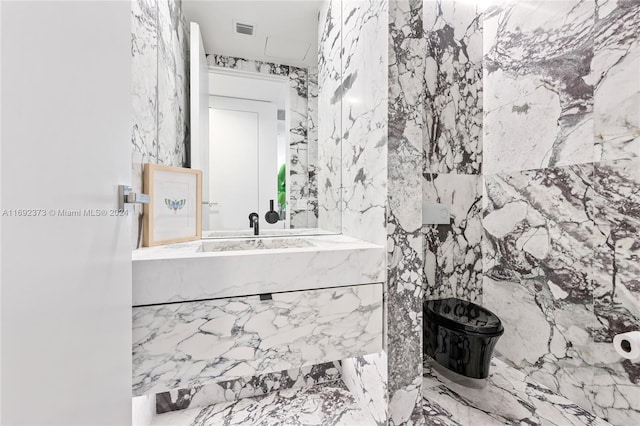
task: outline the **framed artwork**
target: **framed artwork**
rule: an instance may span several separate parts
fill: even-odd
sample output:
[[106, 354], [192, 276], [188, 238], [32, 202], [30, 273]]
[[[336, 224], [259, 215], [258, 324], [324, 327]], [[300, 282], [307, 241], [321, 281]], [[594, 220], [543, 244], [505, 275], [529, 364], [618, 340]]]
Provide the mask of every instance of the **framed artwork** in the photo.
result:
[[201, 239], [201, 222], [202, 174], [200, 170], [145, 163], [143, 171], [143, 191], [150, 196], [150, 203], [144, 205], [143, 226], [143, 246], [147, 247]]

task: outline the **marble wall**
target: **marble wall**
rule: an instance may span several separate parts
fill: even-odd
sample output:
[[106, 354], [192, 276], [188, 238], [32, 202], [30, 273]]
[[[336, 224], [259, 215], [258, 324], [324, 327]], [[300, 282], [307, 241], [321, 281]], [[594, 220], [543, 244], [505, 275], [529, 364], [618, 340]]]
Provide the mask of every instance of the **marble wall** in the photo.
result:
[[[388, 129], [387, 125], [388, 105], [387, 81], [388, 47], [388, 5], [386, 1], [344, 0], [333, 4], [341, 7], [342, 58], [341, 113], [342, 155], [341, 163], [342, 175], [342, 233], [381, 245], [386, 245], [385, 211], [387, 188], [387, 149]], [[387, 355], [383, 352], [342, 361], [343, 379], [360, 405], [368, 412], [376, 424], [385, 424], [388, 415], [387, 400]]]
[[422, 89], [424, 76], [426, 41], [423, 34], [423, 1], [401, 0], [389, 2], [388, 119], [387, 221], [387, 337], [389, 412], [389, 424], [423, 424], [421, 397], [422, 369], [422, 339], [423, 265], [424, 261], [421, 208], [422, 194], [424, 107], [424, 93]]
[[386, 242], [385, 223], [385, 209], [387, 186], [387, 79], [387, 49], [388, 6], [386, 1], [342, 0], [342, 76], [343, 82], [341, 90], [342, 99], [341, 108], [342, 156], [341, 162], [342, 176], [342, 232], [347, 235], [382, 245]]
[[[341, 213], [342, 233], [387, 246], [386, 320], [386, 350], [381, 353], [343, 361], [343, 379], [362, 407], [367, 410], [376, 424], [424, 424], [420, 388], [422, 381], [422, 263], [421, 204], [423, 160], [423, 99], [422, 92], [425, 40], [422, 34], [422, 3], [418, 1], [390, 1], [343, 0], [330, 2], [322, 20], [320, 76], [319, 184], [331, 190], [336, 189], [338, 163], [342, 171], [342, 206], [329, 200], [320, 200], [320, 207]], [[336, 27], [342, 27], [342, 40], [338, 39]]]
[[477, 3], [465, 1], [430, 1], [424, 0], [424, 36], [426, 40], [426, 58], [423, 90], [425, 95], [423, 145], [423, 190], [422, 197], [424, 202], [451, 205], [451, 220], [449, 224], [423, 226], [425, 264], [424, 262], [425, 299], [454, 297], [475, 302], [482, 301], [482, 257], [481, 248], [482, 226], [482, 103], [483, 99], [482, 60], [483, 54], [482, 31], [482, 13]]
[[640, 66], [639, 57], [640, 1], [587, 1], [570, 0], [558, 2], [525, 2], [497, 4], [484, 12], [484, 174], [486, 196], [484, 200], [484, 304], [506, 322], [506, 331], [496, 348], [499, 356], [534, 379], [615, 425], [640, 423], [640, 367], [615, 355], [611, 343], [614, 334], [640, 328], [640, 294], [638, 290], [638, 263], [640, 200], [636, 191], [640, 184], [639, 124], [640, 120]]
[[427, 52], [424, 87], [425, 105], [423, 196], [425, 201], [451, 204], [451, 224], [425, 226], [425, 298], [454, 297], [480, 302], [495, 312], [506, 322], [506, 332], [496, 348], [498, 356], [546, 386], [614, 424], [634, 424], [640, 422], [637, 402], [640, 398], [638, 366], [616, 356], [610, 343], [614, 334], [640, 328], [638, 286], [638, 199], [632, 188], [637, 188], [640, 171], [640, 21], [640, 1], [552, 1], [496, 2], [483, 10], [471, 1], [424, 1], [424, 17]]
[[640, 17], [638, 1], [598, 0], [596, 3], [594, 33], [594, 57], [591, 65], [594, 89], [594, 125], [596, 137], [596, 156], [601, 160], [610, 160], [634, 158], [640, 157], [640, 118], [638, 112], [640, 108], [640, 98], [638, 94], [640, 67], [640, 41], [637, 35], [640, 27]]
[[486, 176], [487, 204], [485, 222], [485, 305], [500, 316], [508, 326], [496, 349], [501, 357], [534, 379], [614, 424], [635, 424], [640, 420], [637, 402], [640, 398], [640, 370], [636, 364], [620, 360], [610, 343], [615, 334], [640, 328], [640, 295], [638, 291], [640, 203], [637, 190], [640, 180], [640, 162], [637, 158], [610, 162], [591, 163]]
[[341, 224], [342, 206], [341, 202], [342, 182], [341, 118], [342, 62], [341, 54], [342, 44], [341, 30], [342, 24], [342, 10], [340, 0], [328, 0], [322, 4], [319, 15], [318, 40], [318, 119], [317, 127], [318, 141], [317, 183], [318, 187], [318, 227], [331, 232], [341, 233]]
[[[288, 78], [289, 84], [289, 98], [290, 106], [287, 116], [289, 128], [289, 161], [288, 169], [289, 200], [286, 208], [290, 211], [290, 228], [297, 228], [317, 227], [318, 220], [317, 181], [316, 173], [317, 157], [317, 104], [317, 73], [315, 69], [306, 69], [285, 65], [220, 55], [214, 53], [206, 55], [209, 65], [251, 72], [282, 76]], [[306, 201], [306, 209], [298, 205], [298, 200]]]
[[[181, 0], [137, 0], [132, 2], [132, 100], [133, 104], [132, 147], [132, 185], [135, 192], [142, 192], [142, 166], [146, 162], [182, 167], [188, 163], [187, 154], [189, 141], [188, 54], [189, 37], [187, 24], [183, 14]], [[142, 208], [138, 205], [131, 208], [134, 215], [132, 241], [133, 247], [137, 247], [140, 240]]]

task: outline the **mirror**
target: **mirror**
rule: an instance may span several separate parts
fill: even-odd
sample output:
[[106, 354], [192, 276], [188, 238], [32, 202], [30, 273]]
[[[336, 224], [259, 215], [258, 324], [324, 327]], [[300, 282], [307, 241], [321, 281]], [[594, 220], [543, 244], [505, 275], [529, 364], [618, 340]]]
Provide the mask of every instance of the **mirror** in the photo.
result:
[[259, 235], [340, 233], [341, 144], [340, 55], [341, 43], [340, 28], [333, 23], [340, 22], [341, 2], [328, 0], [284, 1], [255, 0], [251, 1], [185, 1], [181, 4], [186, 20], [190, 23], [191, 167], [203, 170], [203, 238], [227, 237], [254, 235], [255, 227], [250, 215], [257, 212]]

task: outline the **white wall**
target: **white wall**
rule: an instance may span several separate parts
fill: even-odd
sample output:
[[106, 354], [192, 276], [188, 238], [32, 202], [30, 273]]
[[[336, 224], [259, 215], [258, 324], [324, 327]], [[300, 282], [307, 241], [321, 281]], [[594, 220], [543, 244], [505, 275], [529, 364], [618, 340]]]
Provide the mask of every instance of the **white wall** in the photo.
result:
[[[1, 424], [6, 425], [125, 425], [131, 423], [131, 285], [130, 218], [114, 217], [2, 217], [1, 322], [2, 377]], [[126, 1], [87, 2], [4, 2], [0, 2], [2, 39], [1, 126], [2, 151], [0, 196], [2, 209], [52, 209], [115, 208], [117, 184], [130, 181], [131, 81], [130, 3]]]

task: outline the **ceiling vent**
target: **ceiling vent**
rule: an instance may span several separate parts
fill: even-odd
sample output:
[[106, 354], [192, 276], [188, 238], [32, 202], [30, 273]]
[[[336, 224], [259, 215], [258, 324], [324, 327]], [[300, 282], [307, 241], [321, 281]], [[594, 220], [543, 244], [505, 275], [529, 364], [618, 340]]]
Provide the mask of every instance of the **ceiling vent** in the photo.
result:
[[235, 32], [239, 34], [247, 35], [252, 36], [254, 35], [254, 25], [250, 24], [243, 23], [236, 21], [234, 23]]

